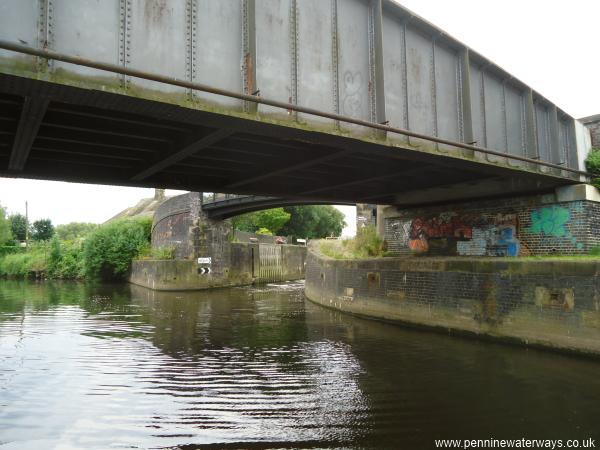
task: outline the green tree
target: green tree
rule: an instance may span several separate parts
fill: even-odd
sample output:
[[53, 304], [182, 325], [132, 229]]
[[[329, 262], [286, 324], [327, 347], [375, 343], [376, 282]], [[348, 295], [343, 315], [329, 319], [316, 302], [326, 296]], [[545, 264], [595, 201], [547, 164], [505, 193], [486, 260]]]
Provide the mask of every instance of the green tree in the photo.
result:
[[322, 238], [330, 236], [340, 236], [346, 224], [344, 220], [344, 214], [332, 206], [328, 205], [312, 205], [308, 206], [300, 206], [286, 207], [284, 210], [290, 214], [290, 220], [284, 225], [280, 231], [281, 234], [287, 236], [293, 236], [297, 238], [310, 238], [308, 239]]
[[146, 250], [150, 243], [152, 219], [148, 218], [141, 218], [139, 219], [128, 219], [111, 222], [101, 226], [89, 235], [84, 244], [84, 264], [86, 277], [95, 278], [101, 278], [107, 280], [124, 279], [128, 272], [132, 259], [136, 258], [140, 253]]
[[14, 214], [9, 217], [13, 237], [18, 241], [26, 241], [27, 221], [26, 217], [21, 214]]
[[55, 232], [54, 227], [50, 219], [41, 219], [36, 221], [32, 223], [31, 235], [32, 239], [36, 241], [46, 241], [50, 240], [53, 236]]
[[5, 245], [10, 244], [13, 240], [10, 223], [6, 216], [6, 209], [0, 206], [0, 245]]
[[98, 224], [88, 223], [72, 222], [72, 223], [61, 225], [56, 225], [56, 233], [61, 240], [66, 241], [71, 241], [85, 237], [93, 231], [98, 228]]
[[282, 228], [290, 219], [291, 215], [282, 208], [275, 208], [246, 214], [236, 217], [233, 220], [234, 228], [242, 231], [251, 232], [256, 232], [261, 229], [266, 229], [274, 234], [278, 234]]

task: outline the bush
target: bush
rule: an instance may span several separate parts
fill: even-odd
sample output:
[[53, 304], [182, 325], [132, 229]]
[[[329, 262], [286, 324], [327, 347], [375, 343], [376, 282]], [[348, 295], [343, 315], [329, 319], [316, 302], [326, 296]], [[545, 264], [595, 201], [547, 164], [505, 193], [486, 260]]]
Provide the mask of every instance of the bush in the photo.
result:
[[327, 256], [337, 259], [368, 258], [371, 257], [381, 257], [385, 256], [384, 242], [378, 235], [375, 227], [372, 226], [359, 229], [355, 238], [339, 241], [323, 241], [320, 246], [321, 252]]
[[84, 275], [83, 252], [80, 244], [73, 242], [62, 242], [55, 236], [51, 241], [48, 259], [47, 270], [48, 277], [58, 279], [74, 279], [83, 278]]
[[18, 253], [22, 253], [24, 252], [24, 248], [17, 246], [0, 246], [0, 258], [4, 257], [4, 256]]
[[12, 234], [10, 221], [7, 218], [6, 213], [6, 209], [0, 206], [0, 244], [2, 246], [11, 244], [13, 240], [13, 236]]
[[150, 240], [152, 220], [148, 217], [138, 219], [128, 219], [109, 223], [98, 228], [89, 235], [84, 246], [84, 269], [86, 277], [95, 278], [101, 278], [105, 280], [119, 280], [125, 278], [129, 270], [131, 261], [139, 255], [149, 244]]
[[58, 238], [55, 235], [50, 242], [50, 252], [49, 257], [47, 262], [48, 270], [48, 275], [51, 277], [55, 277], [58, 273], [59, 269], [59, 265], [62, 259], [62, 250], [60, 242]]
[[592, 184], [596, 187], [600, 189], [600, 148], [592, 148], [585, 161], [586, 168], [588, 172], [590, 172], [593, 176], [592, 180]]
[[44, 253], [39, 251], [35, 251], [37, 252], [14, 254], [8, 255], [1, 259], [0, 260], [0, 276], [19, 278], [26, 278], [35, 273], [41, 273], [45, 272], [47, 267]]
[[383, 240], [377, 233], [376, 228], [372, 226], [358, 229], [356, 237], [352, 240], [346, 241], [355, 257], [379, 257], [383, 256], [384, 249]]
[[586, 168], [589, 172], [600, 176], [600, 148], [592, 148], [585, 161]]
[[29, 264], [31, 256], [27, 254], [11, 254], [4, 257], [0, 262], [0, 275], [10, 277], [27, 277], [29, 273]]

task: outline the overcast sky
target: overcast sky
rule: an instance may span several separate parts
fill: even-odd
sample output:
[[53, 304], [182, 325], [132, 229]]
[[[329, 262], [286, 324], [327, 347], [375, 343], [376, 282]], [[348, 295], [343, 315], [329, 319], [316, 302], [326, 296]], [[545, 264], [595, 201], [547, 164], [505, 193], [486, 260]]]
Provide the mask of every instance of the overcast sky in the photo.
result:
[[[600, 16], [600, 0], [518, 0], [405, 0], [400, 3], [496, 63], [577, 118], [600, 113], [600, 41], [598, 23]], [[49, 218], [56, 224], [76, 221], [101, 223], [142, 198], [153, 196], [153, 190], [8, 179], [0, 179], [0, 204], [12, 212], [24, 212], [25, 201], [29, 202], [30, 219]], [[353, 234], [355, 218], [353, 207], [344, 207], [350, 228], [344, 231], [347, 236]], [[176, 191], [168, 191], [168, 195], [174, 195]]]

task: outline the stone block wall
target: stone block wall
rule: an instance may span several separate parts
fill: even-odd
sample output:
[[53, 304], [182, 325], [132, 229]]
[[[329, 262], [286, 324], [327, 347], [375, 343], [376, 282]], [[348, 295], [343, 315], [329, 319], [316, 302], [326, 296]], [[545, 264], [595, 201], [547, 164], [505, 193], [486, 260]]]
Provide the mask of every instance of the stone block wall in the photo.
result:
[[448, 206], [400, 210], [391, 208], [386, 212], [384, 236], [388, 250], [393, 255], [417, 254], [431, 256], [524, 256], [558, 254], [584, 254], [600, 244], [600, 203], [588, 200], [557, 201], [557, 195], [550, 195], [465, 203]]
[[590, 132], [591, 137], [592, 141], [592, 147], [596, 148], [600, 148], [600, 114], [598, 115], [592, 116], [581, 120]]
[[[224, 250], [224, 255], [216, 263], [214, 255], [212, 265], [200, 265], [194, 260], [149, 260], [133, 261], [129, 281], [134, 284], [157, 290], [196, 290], [264, 283], [296, 280], [304, 278], [307, 247], [272, 245], [279, 253], [276, 271], [261, 271], [260, 244], [226, 243]], [[201, 267], [211, 267], [211, 273], [203, 273]]]
[[188, 194], [177, 196], [170, 199], [159, 206], [154, 215], [152, 234], [152, 244], [154, 248], [167, 247], [171, 247], [175, 249], [175, 255], [177, 259], [193, 259], [195, 256], [194, 243], [190, 236], [190, 231], [195, 225], [196, 220], [198, 219], [197, 215], [192, 214], [192, 202], [199, 201], [199, 194], [195, 193], [188, 193]]
[[230, 264], [230, 249], [228, 245], [232, 231], [231, 220], [210, 220], [201, 209], [201, 194], [194, 192], [171, 198], [160, 206], [155, 213], [154, 217], [152, 235], [152, 244], [153, 248], [170, 247], [175, 249], [175, 259], [184, 259], [195, 260], [200, 257], [209, 256], [213, 257], [213, 268], [215, 272], [220, 273]]
[[312, 247], [308, 254], [305, 288], [307, 298], [325, 306], [355, 314], [417, 326], [430, 327], [441, 331], [503, 339], [529, 345], [541, 346], [600, 355], [600, 262], [587, 260], [511, 260], [507, 258], [391, 258], [368, 260], [335, 260], [322, 256]]

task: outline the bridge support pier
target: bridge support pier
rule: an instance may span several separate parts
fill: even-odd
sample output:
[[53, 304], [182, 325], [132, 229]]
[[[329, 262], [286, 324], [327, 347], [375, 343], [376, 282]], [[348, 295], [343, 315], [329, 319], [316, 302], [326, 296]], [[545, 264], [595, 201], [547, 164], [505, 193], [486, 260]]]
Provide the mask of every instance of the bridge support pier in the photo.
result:
[[231, 248], [230, 243], [233, 230], [231, 219], [219, 220], [214, 220], [209, 218], [207, 214], [202, 211], [200, 207], [196, 212], [192, 211], [194, 222], [189, 234], [192, 239], [193, 259], [204, 258], [211, 257], [211, 271], [216, 276], [226, 275], [231, 257], [230, 252]]
[[134, 261], [130, 277], [130, 282], [157, 290], [194, 290], [301, 279], [304, 275], [306, 247], [296, 246], [231, 242], [233, 230], [231, 219], [212, 218], [202, 208], [202, 193], [193, 192], [180, 196], [171, 198], [161, 204], [155, 213], [152, 235], [152, 244], [153, 248], [168, 247], [174, 250], [174, 260], [154, 260]]

